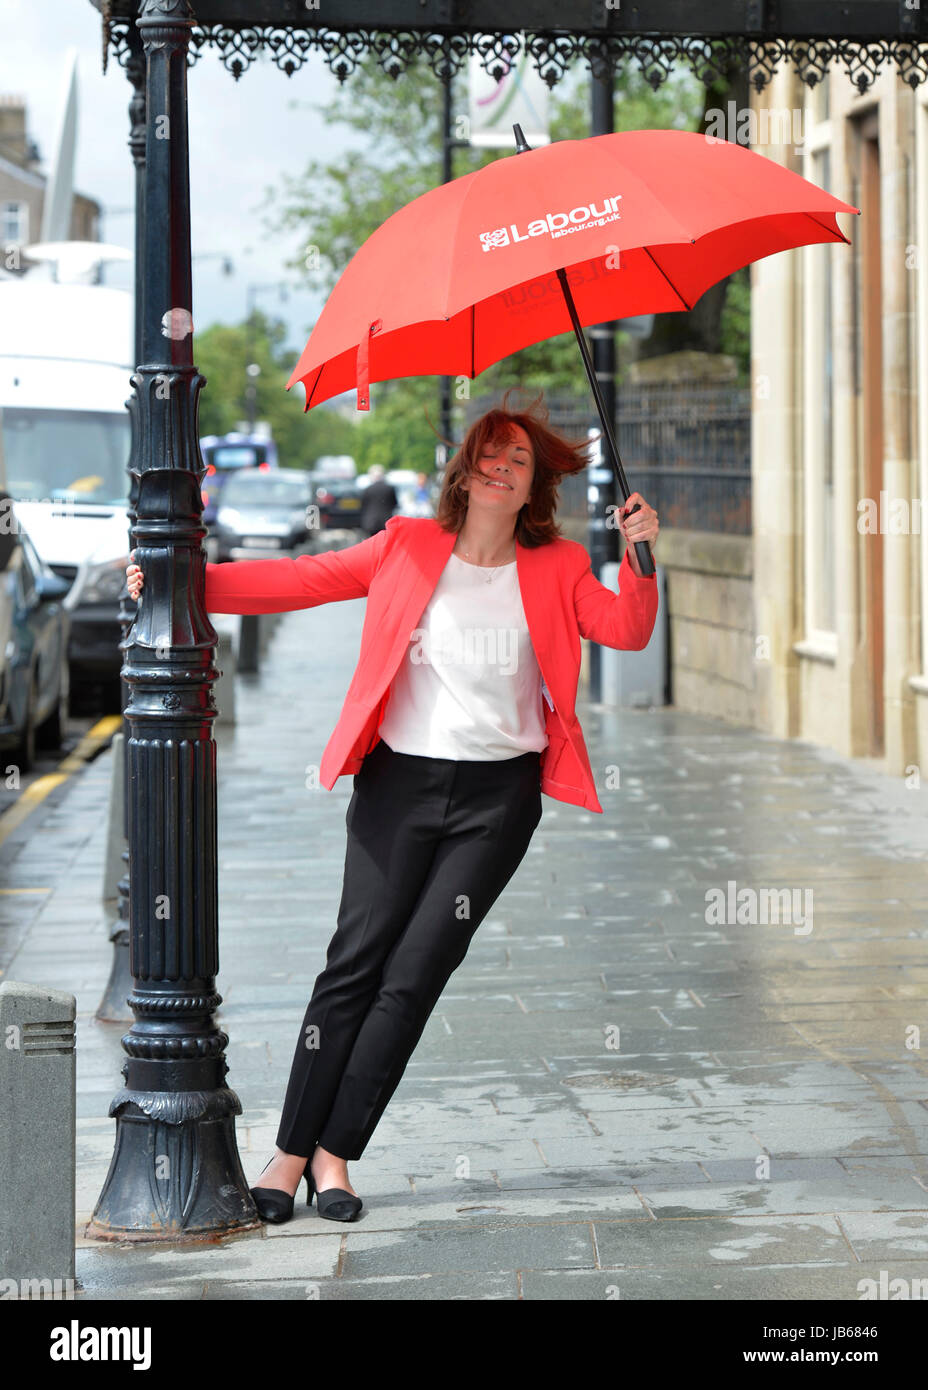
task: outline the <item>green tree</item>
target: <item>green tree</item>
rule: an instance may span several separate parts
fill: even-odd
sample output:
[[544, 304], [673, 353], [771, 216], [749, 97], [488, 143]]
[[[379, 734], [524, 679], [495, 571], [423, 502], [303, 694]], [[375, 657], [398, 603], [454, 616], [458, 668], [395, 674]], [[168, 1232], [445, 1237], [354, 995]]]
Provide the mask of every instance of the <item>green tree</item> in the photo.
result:
[[[329, 162], [312, 159], [302, 173], [285, 177], [283, 188], [268, 189], [265, 208], [272, 229], [297, 233], [299, 250], [288, 264], [313, 288], [328, 293], [363, 241], [396, 210], [441, 182], [442, 85], [421, 59], [396, 81], [369, 58], [329, 105], [312, 107], [325, 126], [337, 125], [367, 137], [367, 145]], [[372, 414], [359, 423], [358, 456], [370, 462], [416, 454], [435, 438], [425, 421], [429, 398], [435, 403], [433, 419], [438, 415], [438, 377], [375, 384]], [[701, 129], [705, 106], [729, 90], [725, 82], [708, 91], [685, 68], [677, 71], [655, 92], [637, 67], [628, 67], [615, 76], [615, 130], [658, 128]], [[468, 385], [472, 394], [499, 393], [515, 383], [538, 390], [581, 393], [588, 389], [573, 332], [524, 349], [493, 365]], [[590, 70], [579, 63], [555, 91], [550, 120], [552, 140], [582, 138], [590, 133]], [[723, 285], [706, 305], [703, 315], [666, 314], [657, 316], [655, 344], [661, 352], [719, 338], [726, 293]], [[497, 158], [514, 157], [506, 152], [463, 147], [454, 149], [454, 176], [461, 176]], [[746, 347], [744, 310], [734, 307], [725, 320], [725, 349], [743, 355]], [[467, 110], [466, 68], [452, 79], [453, 111]], [[402, 432], [414, 427], [418, 432], [414, 442]], [[394, 428], [398, 432], [395, 443], [386, 438]]]
[[[614, 130], [619, 131], [651, 129], [698, 129], [703, 109], [703, 88], [687, 68], [676, 68], [657, 90], [653, 89], [638, 67], [629, 66], [616, 73], [614, 84]], [[590, 134], [591, 101], [589, 71], [585, 64], [573, 66], [567, 78], [554, 90], [552, 117], [552, 139], [582, 139]]]
[[[368, 138], [368, 148], [348, 151], [329, 162], [312, 159], [300, 175], [284, 175], [282, 186], [268, 187], [264, 205], [269, 226], [276, 231], [296, 231], [301, 247], [287, 264], [311, 287], [329, 292], [361, 244], [395, 211], [441, 182], [441, 84], [424, 60], [417, 59], [398, 80], [387, 75], [372, 57], [367, 57], [330, 104], [289, 102], [291, 109], [311, 109], [325, 126], [338, 126]], [[494, 158], [492, 153], [465, 148], [454, 151], [454, 176], [469, 172]], [[452, 81], [454, 110], [467, 110], [466, 74], [462, 70]]]
[[365, 472], [375, 462], [387, 469], [406, 468], [430, 472], [434, 469], [435, 449], [439, 436], [438, 397], [434, 379], [427, 377], [379, 383], [370, 413], [363, 413], [356, 426], [355, 456], [359, 471]]
[[738, 384], [744, 386], [750, 383], [750, 266], [738, 270], [728, 279], [726, 295], [720, 323], [720, 350], [734, 357], [738, 367]]
[[267, 420], [278, 446], [281, 465], [308, 469], [320, 454], [353, 452], [356, 430], [354, 423], [330, 408], [321, 407], [303, 414], [303, 391], [298, 385], [289, 392], [284, 388], [292, 370], [291, 353], [284, 346], [287, 333], [286, 324], [255, 309], [248, 321], [238, 325], [213, 324], [197, 336], [197, 367], [208, 381], [199, 398], [199, 435], [227, 433], [248, 417], [246, 366], [255, 362], [261, 369], [256, 381], [256, 419]]

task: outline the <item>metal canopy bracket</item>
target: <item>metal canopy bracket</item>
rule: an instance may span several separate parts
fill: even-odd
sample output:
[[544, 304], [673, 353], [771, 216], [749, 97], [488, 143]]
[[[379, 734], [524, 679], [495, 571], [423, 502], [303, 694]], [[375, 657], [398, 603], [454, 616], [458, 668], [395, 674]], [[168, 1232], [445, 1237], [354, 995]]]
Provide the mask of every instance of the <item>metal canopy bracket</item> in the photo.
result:
[[778, 6], [775, 0], [747, 0], [745, 7], [745, 32], [752, 34], [769, 34], [777, 31], [777, 12]]
[[925, 33], [924, 12], [918, 2], [913, 5], [912, 0], [897, 0], [898, 10], [898, 21], [900, 33], [913, 36]]
[[[705, 80], [721, 75], [737, 60], [747, 65], [754, 90], [766, 88], [781, 61], [791, 62], [802, 83], [815, 87], [833, 62], [839, 62], [858, 91], [866, 92], [884, 63], [893, 63], [900, 77], [913, 89], [928, 80], [928, 4], [883, 0], [707, 0], [695, 8], [691, 0], [624, 0], [611, 7], [606, 0], [521, 0], [506, 13], [507, 30], [500, 29], [498, 0], [321, 0], [318, 10], [299, 0], [197, 0], [187, 63], [194, 64], [204, 49], [213, 48], [236, 81], [265, 53], [289, 77], [318, 52], [342, 83], [372, 56], [394, 78], [423, 58], [437, 76], [456, 73], [475, 52], [490, 75], [498, 77], [520, 53], [528, 53], [545, 82], [553, 88], [576, 62], [585, 61], [595, 75], [635, 62], [656, 90], [679, 62], [686, 63]], [[103, 68], [111, 51], [125, 67], [137, 0], [90, 0], [103, 17]]]

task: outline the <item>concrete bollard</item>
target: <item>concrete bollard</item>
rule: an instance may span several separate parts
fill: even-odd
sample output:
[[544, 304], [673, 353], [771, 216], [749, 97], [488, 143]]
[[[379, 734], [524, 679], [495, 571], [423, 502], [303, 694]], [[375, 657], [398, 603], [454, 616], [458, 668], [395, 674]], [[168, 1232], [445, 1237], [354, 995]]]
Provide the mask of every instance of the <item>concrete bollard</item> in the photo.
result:
[[21, 1298], [35, 1281], [74, 1280], [76, 1099], [75, 1094], [75, 997], [63, 991], [8, 980], [0, 983], [0, 1286], [8, 1297], [18, 1285]]
[[[642, 708], [663, 706], [666, 702], [667, 623], [665, 571], [655, 562], [655, 576], [658, 589], [658, 615], [650, 642], [643, 651], [623, 650], [603, 647], [600, 654], [601, 668], [601, 702], [604, 706]], [[618, 581], [619, 564], [612, 562], [602, 566], [600, 581], [613, 592], [620, 592]]]
[[279, 613], [260, 614], [259, 621], [259, 637], [261, 654], [263, 658], [270, 645], [277, 626], [280, 620], [284, 615]]
[[260, 642], [259, 623], [260, 615], [246, 614], [241, 616], [237, 668], [241, 673], [256, 673], [259, 668]]
[[221, 669], [222, 674], [214, 684], [213, 689], [218, 712], [215, 724], [234, 724], [236, 717], [235, 706], [237, 658], [231, 631], [217, 629], [216, 665]]

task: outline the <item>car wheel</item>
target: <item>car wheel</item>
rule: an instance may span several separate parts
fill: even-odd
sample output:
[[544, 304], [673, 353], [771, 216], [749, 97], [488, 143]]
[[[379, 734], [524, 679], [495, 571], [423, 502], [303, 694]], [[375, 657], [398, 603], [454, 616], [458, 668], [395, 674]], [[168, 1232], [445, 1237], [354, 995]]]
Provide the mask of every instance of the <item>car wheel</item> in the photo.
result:
[[34, 674], [31, 679], [27, 701], [26, 720], [18, 742], [14, 750], [14, 759], [22, 772], [28, 772], [34, 767], [36, 748], [36, 731], [35, 718], [37, 694]]
[[52, 711], [36, 732], [36, 745], [56, 750], [61, 748], [64, 740], [68, 713], [68, 689], [62, 672], [61, 684], [57, 701]]

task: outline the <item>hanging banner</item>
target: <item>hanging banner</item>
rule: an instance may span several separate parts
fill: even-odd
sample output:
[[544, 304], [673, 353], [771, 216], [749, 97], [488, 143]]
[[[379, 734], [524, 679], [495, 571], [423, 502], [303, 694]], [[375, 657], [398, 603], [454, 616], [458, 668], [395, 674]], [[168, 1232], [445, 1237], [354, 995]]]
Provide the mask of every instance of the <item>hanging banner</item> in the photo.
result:
[[483, 69], [479, 55], [471, 54], [469, 69], [469, 143], [473, 146], [514, 149], [513, 124], [519, 123], [529, 145], [533, 147], [549, 143], [548, 116], [549, 89], [538, 73], [533, 61], [522, 52], [498, 81]]

